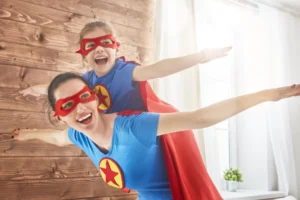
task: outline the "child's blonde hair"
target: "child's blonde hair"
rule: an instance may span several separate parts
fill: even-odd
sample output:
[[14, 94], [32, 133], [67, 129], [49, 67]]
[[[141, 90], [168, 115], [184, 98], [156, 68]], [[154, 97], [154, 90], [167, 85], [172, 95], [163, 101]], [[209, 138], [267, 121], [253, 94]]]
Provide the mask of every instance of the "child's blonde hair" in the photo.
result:
[[92, 21], [94, 22], [87, 23], [81, 31], [79, 35], [79, 42], [80, 44], [85, 34], [97, 28], [100, 28], [104, 30], [107, 34], [111, 34], [115, 36], [116, 38], [116, 34], [115, 31], [109, 23], [101, 20], [96, 20], [98, 21]]
[[[93, 21], [86, 24], [81, 31], [79, 35], [79, 45], [82, 41], [82, 40], [86, 33], [87, 33], [94, 30], [94, 29], [99, 28], [103, 29], [107, 34], [112, 34], [116, 39], [116, 33], [115, 31], [109, 23], [105, 21], [99, 20], [95, 21]], [[88, 63], [83, 59], [83, 66], [88, 69], [89, 69]], [[84, 56], [81, 57], [84, 58]]]

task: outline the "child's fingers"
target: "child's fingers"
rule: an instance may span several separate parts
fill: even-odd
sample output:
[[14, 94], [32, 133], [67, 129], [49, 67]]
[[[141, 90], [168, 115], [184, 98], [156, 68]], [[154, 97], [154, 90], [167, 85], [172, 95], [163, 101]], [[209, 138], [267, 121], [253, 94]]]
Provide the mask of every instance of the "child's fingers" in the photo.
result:
[[28, 89], [22, 89], [24, 90], [20, 90], [19, 93], [24, 95], [28, 94]]
[[227, 46], [229, 47], [225, 47], [221, 49], [220, 48], [220, 53], [228, 53], [232, 48], [232, 46]]

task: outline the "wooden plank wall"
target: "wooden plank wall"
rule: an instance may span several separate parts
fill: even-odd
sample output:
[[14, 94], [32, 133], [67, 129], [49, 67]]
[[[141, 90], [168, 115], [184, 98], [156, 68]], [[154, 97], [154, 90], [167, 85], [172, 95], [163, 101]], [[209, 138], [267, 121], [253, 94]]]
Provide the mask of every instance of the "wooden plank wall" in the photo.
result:
[[118, 39], [121, 43], [120, 54], [144, 64], [151, 62], [151, 57], [155, 0], [0, 0], [0, 146], [0, 200], [25, 200], [88, 199], [93, 200], [136, 199], [136, 192], [126, 194], [105, 184], [90, 160], [76, 146], [58, 147], [35, 140], [21, 142], [12, 140], [9, 133], [16, 128], [41, 128], [62, 129], [66, 126], [50, 123], [54, 119], [49, 119], [47, 102], [45, 97], [38, 98], [30, 96], [24, 97], [17, 92], [32, 85], [47, 83], [60, 72], [71, 71], [83, 73], [86, 69], [82, 65], [81, 56], [74, 53], [77, 48], [78, 34], [83, 26], [88, 22], [95, 19], [102, 19], [111, 22], [118, 34]]

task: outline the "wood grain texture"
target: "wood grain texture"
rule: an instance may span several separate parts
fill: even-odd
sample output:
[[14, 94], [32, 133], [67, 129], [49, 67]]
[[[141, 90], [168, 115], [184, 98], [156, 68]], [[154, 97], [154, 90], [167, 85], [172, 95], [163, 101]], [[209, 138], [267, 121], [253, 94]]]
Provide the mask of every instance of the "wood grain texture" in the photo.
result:
[[45, 95], [43, 95], [40, 97], [35, 97], [30, 95], [24, 96], [23, 95], [19, 93], [20, 89], [12, 88], [0, 87], [0, 109], [11, 110], [25, 111], [38, 112], [47, 112], [49, 108], [48, 107], [47, 99]]
[[[0, 63], [3, 65], [15, 65], [23, 67], [42, 69], [53, 71], [66, 72], [70, 71], [82, 74], [88, 70], [83, 63], [81, 55], [74, 53], [70, 52], [66, 52], [44, 48], [31, 46], [24, 44], [17, 44], [10, 42], [0, 42]], [[134, 60], [141, 63], [146, 64], [150, 62], [152, 58], [151, 55], [151, 51], [143, 48], [136, 47], [129, 45], [120, 45], [118, 56], [125, 56], [129, 60]]]
[[90, 159], [86, 157], [30, 157], [23, 157], [11, 158], [7, 157], [3, 158], [0, 157], [0, 181], [9, 180], [17, 180], [40, 179], [67, 178], [89, 177], [98, 176], [98, 171]]
[[0, 73], [0, 87], [15, 88], [27, 88], [27, 87], [35, 85], [40, 84], [50, 83], [52, 79], [60, 73], [58, 72], [49, 71], [45, 70], [34, 69], [23, 67], [14, 66], [6, 65], [1, 65], [0, 63], [0, 69], [2, 73]]
[[119, 49], [118, 56], [125, 56], [127, 60], [133, 60], [143, 65], [151, 64], [152, 59], [154, 16], [155, 0], [8, 0], [0, 0], [0, 122], [0, 198], [6, 200], [54, 200], [58, 199], [79, 200], [134, 200], [138, 197], [135, 191], [128, 194], [107, 185], [99, 175], [95, 166], [81, 149], [74, 145], [60, 147], [37, 140], [17, 141], [11, 138], [11, 131], [16, 128], [65, 129], [66, 125], [58, 124], [53, 117], [49, 117], [48, 113], [49, 107], [45, 96], [38, 97], [22, 96], [19, 91], [28, 87], [40, 84], [48, 84], [57, 74], [70, 71], [82, 74], [88, 70], [83, 63], [81, 55], [74, 53], [78, 48], [78, 34], [86, 23], [99, 19], [109, 21], [116, 31], [118, 40], [121, 44]]
[[[3, 39], [3, 41], [10, 42], [15, 42], [17, 43], [43, 47], [56, 50], [71, 52], [75, 52], [78, 48], [77, 43], [79, 39], [79, 35], [78, 34], [85, 24], [91, 20], [82, 19], [82, 16], [75, 16], [73, 20], [77, 19], [77, 21], [71, 24], [64, 23], [64, 21], [56, 22], [55, 24], [56, 28], [32, 24], [28, 24], [17, 21], [7, 20], [11, 18], [9, 17], [5, 18], [6, 20], [2, 19], [0, 21], [0, 35]], [[139, 47], [148, 48], [152, 48], [152, 34], [148, 32], [134, 29], [121, 25], [116, 24], [113, 26], [117, 33], [117, 37], [118, 41], [122, 44], [126, 44]], [[11, 16], [11, 13], [6, 15]], [[57, 14], [59, 17], [59, 10]], [[64, 18], [68, 18], [65, 15]]]
[[51, 71], [59, 71], [61, 72], [72, 71], [80, 73], [84, 73], [86, 70], [85, 68], [84, 70], [82, 58], [79, 54], [67, 52], [63, 52], [55, 50], [19, 44], [7, 42], [0, 42], [0, 63], [3, 65], [15, 65], [19, 66], [39, 69], [43, 69]]
[[[94, 13], [92, 12], [91, 8], [97, 8], [106, 7], [103, 5], [107, 4], [107, 6], [112, 5], [110, 6], [115, 6], [115, 10], [121, 10], [121, 8], [126, 8], [126, 13], [136, 11], [139, 13], [143, 13], [147, 15], [147, 19], [148, 18], [154, 19], [155, 5], [155, 0], [124, 0], [120, 1], [112, 0], [64, 0], [66, 1], [54, 0], [50, 1], [44, 0], [20, 0], [22, 1], [29, 2], [35, 4], [60, 10], [68, 11], [80, 14], [86, 16], [93, 17]], [[119, 13], [123, 15], [123, 12]], [[94, 5], [96, 4], [97, 6]]]
[[7, 180], [17, 180], [40, 179], [67, 178], [87, 177], [99, 176], [98, 171], [92, 162], [88, 157], [14, 157], [16, 158], [8, 157], [0, 157], [0, 181]]
[[150, 17], [141, 12], [131, 11], [128, 9], [120, 7], [110, 4], [104, 3], [100, 1], [94, 1], [92, 6], [90, 4], [90, 9], [93, 14], [93, 18], [89, 17], [79, 14], [55, 9], [17, 0], [1, 0], [2, 10], [1, 18], [4, 18], [36, 25], [62, 30], [62, 29], [70, 32], [79, 33], [82, 27], [88, 22], [92, 21], [96, 19], [100, 19], [112, 22], [113, 26], [119, 27], [120, 24], [122, 29], [129, 29], [132, 27], [141, 31], [145, 30], [146, 34], [151, 28], [151, 22]]
[[75, 199], [78, 200], [137, 200], [137, 194], [128, 194], [124, 196], [105, 197], [97, 197], [80, 199]]
[[18, 157], [22, 156], [27, 157], [46, 157], [50, 156], [51, 157], [86, 157], [86, 156], [77, 146], [73, 145], [66, 146], [64, 147], [60, 147], [37, 140], [22, 141], [12, 140], [10, 132], [5, 134], [4, 133], [0, 134], [0, 157]]
[[[43, 0], [39, 1], [15, 0], [10, 1], [6, 0], [3, 0], [2, 5], [3, 18], [8, 17], [8, 16], [12, 19], [29, 23], [41, 24], [43, 26], [57, 28], [57, 24], [62, 23], [67, 31], [72, 31], [72, 27], [79, 19], [85, 21], [90, 21], [98, 19], [108, 21], [114, 24], [122, 25], [140, 30], [148, 31], [152, 31], [153, 16], [144, 12], [138, 11], [97, 0], [73, 1], [72, 7], [67, 5], [70, 5], [70, 1], [49, 1]], [[54, 15], [58, 10], [59, 15]]]
[[[49, 114], [48, 113], [26, 112], [22, 111], [0, 110], [0, 133], [10, 133], [13, 129], [18, 128], [25, 129], [27, 128], [32, 129], [36, 128], [37, 129], [53, 129], [62, 130], [66, 128], [67, 128], [67, 126], [63, 124], [59, 123], [55, 123], [55, 119], [49, 118]], [[50, 123], [53, 122], [54, 124]]]
[[[11, 181], [0, 181], [0, 193], [1, 199], [12, 200], [51, 200], [74, 199], [86, 198], [97, 197], [114, 197], [127, 196], [121, 189], [117, 189], [110, 186], [105, 183], [101, 177], [90, 177], [88, 178], [69, 178], [65, 179], [31, 180], [17, 181], [19, 180]], [[137, 194], [134, 191], [133, 194]]]

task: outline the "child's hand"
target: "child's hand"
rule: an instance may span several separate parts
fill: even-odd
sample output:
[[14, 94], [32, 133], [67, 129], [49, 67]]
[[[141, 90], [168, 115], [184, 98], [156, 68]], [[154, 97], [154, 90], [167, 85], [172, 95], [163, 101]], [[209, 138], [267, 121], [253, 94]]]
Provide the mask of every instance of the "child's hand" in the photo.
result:
[[217, 48], [211, 48], [203, 49], [202, 51], [204, 60], [200, 63], [205, 63], [213, 60], [227, 56], [229, 51], [232, 49], [232, 46], [227, 46], [229, 47]]
[[33, 87], [29, 87], [25, 89], [19, 91], [20, 94], [23, 94], [23, 96], [31, 95], [36, 97], [40, 97], [41, 94], [39, 92], [35, 91], [34, 86]]
[[19, 129], [14, 129], [13, 133], [12, 131], [12, 136], [10, 136], [14, 139], [23, 141], [31, 139], [29, 138], [29, 134], [30, 130], [28, 129], [21, 129], [17, 128]]

